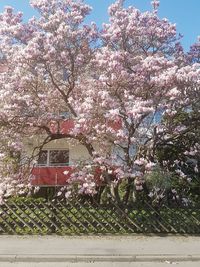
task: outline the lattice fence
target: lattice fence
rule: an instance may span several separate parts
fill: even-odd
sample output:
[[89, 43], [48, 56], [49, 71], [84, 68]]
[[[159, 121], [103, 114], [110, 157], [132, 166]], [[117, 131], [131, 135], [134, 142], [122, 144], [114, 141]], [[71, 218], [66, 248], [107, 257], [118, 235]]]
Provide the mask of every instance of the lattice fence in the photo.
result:
[[164, 206], [159, 211], [148, 205], [143, 208], [122, 208], [114, 203], [107, 205], [99, 205], [97, 202], [92, 204], [87, 201], [83, 202], [78, 200], [70, 201], [46, 201], [42, 199], [33, 199], [30, 201], [10, 201], [1, 206], [0, 207], [0, 234], [53, 234], [53, 233], [65, 235], [96, 234], [120, 234], [143, 233], [170, 233], [193, 234], [200, 234], [200, 210], [193, 208], [171, 208]]

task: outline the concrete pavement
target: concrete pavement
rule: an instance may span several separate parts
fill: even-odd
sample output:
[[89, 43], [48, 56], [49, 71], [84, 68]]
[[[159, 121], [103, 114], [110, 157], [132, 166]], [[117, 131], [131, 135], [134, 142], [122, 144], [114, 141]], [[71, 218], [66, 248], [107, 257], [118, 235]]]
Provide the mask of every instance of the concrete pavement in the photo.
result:
[[171, 263], [165, 262], [153, 263], [139, 262], [124, 263], [120, 262], [104, 263], [106, 262], [95, 263], [91, 262], [83, 263], [55, 263], [48, 263], [50, 262], [44, 263], [31, 263], [33, 262], [28, 263], [24, 263], [20, 262], [15, 263], [3, 262], [5, 263], [0, 263], [0, 267], [168, 267], [172, 266], [177, 267], [198, 267], [200, 266], [198, 262], [175, 262]]
[[59, 263], [58, 267], [67, 266], [81, 267], [88, 266], [102, 266], [102, 263], [107, 266], [161, 266], [169, 264], [179, 264], [179, 266], [200, 266], [200, 237], [184, 236], [155, 236], [134, 235], [130, 236], [107, 236], [103, 237], [93, 236], [71, 237], [47, 236], [0, 236], [0, 266], [46, 266], [54, 266]]

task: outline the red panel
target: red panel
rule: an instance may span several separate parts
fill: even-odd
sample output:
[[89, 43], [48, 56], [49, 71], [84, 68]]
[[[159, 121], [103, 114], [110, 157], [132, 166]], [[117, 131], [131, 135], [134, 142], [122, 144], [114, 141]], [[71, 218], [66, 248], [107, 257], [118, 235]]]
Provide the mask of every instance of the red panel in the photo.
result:
[[122, 121], [119, 117], [119, 119], [115, 121], [108, 121], [108, 126], [112, 128], [114, 130], [120, 130], [122, 127]]
[[[33, 178], [31, 182], [32, 185], [37, 186], [51, 186], [66, 185], [69, 178], [73, 170], [73, 168], [71, 167], [34, 167], [32, 171]], [[68, 171], [68, 174], [66, 175], [65, 176], [64, 171]]]
[[[67, 184], [67, 181], [70, 177], [73, 172], [73, 167], [69, 166], [71, 167], [37, 167], [33, 168], [32, 173], [33, 177], [31, 183], [34, 186], [63, 186]], [[98, 185], [102, 184], [100, 177], [102, 173], [101, 169], [98, 167], [96, 167], [94, 176], [97, 184]], [[68, 171], [67, 175], [63, 173], [66, 171]], [[114, 167], [113, 169], [113, 175], [114, 173]]]
[[[60, 121], [60, 123], [61, 133], [65, 134], [70, 133], [70, 132], [74, 127], [74, 121], [71, 119], [66, 120]], [[109, 126], [115, 130], [118, 130], [122, 128], [122, 121], [120, 118], [114, 121], [110, 121], [110, 120], [107, 122], [108, 126]], [[58, 129], [57, 127], [58, 127], [57, 123], [55, 122], [51, 122], [50, 125], [50, 129], [52, 133], [57, 133]]]
[[74, 122], [71, 118], [70, 120], [63, 121], [61, 124], [62, 133], [69, 133], [74, 127]]
[[[66, 134], [70, 132], [74, 127], [74, 121], [71, 119], [66, 120], [60, 121], [60, 123], [61, 133]], [[50, 129], [52, 133], [57, 133], [58, 129], [58, 126], [56, 122], [51, 122], [50, 125]]]

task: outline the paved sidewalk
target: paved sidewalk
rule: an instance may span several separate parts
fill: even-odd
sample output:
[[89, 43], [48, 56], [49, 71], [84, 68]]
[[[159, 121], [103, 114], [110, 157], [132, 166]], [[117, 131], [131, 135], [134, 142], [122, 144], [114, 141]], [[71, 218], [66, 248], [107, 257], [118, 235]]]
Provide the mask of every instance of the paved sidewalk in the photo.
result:
[[193, 262], [200, 265], [200, 237], [182, 236], [163, 236], [165, 237], [153, 236], [134, 235], [125, 237], [119, 236], [114, 237], [112, 236], [100, 237], [96, 236], [70, 237], [48, 236], [40, 237], [42, 236], [0, 236], [0, 263], [11, 262], [19, 263], [32, 262], [38, 263], [45, 262], [53, 263], [57, 262], [62, 263], [66, 262], [81, 263], [83, 264], [89, 262], [115, 262], [132, 263], [136, 262], [140, 263], [161, 262], [165, 263], [178, 262]]

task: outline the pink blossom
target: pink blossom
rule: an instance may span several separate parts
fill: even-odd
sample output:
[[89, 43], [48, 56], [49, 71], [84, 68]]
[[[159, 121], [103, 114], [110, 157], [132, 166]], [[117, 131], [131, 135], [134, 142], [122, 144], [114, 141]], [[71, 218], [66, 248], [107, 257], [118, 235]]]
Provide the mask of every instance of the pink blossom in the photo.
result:
[[[180, 136], [186, 132], [189, 126], [175, 123], [176, 119], [180, 111], [187, 111], [197, 103], [200, 79], [199, 40], [192, 46], [189, 53], [185, 53], [180, 43], [176, 30], [176, 26], [165, 19], [160, 19], [157, 14], [159, 4], [157, 0], [152, 1], [153, 12], [142, 12], [132, 6], [126, 8], [121, 0], [117, 1], [109, 7], [109, 22], [103, 25], [103, 30], [99, 32], [95, 23], [85, 24], [85, 19], [92, 9], [82, 1], [68, 0], [30, 0], [31, 6], [39, 11], [39, 16], [30, 20], [26, 23], [22, 21], [22, 13], [15, 14], [12, 8], [7, 7], [0, 17], [0, 50], [5, 58], [6, 66], [0, 67], [0, 95], [1, 105], [0, 109], [1, 129], [0, 170], [0, 197], [14, 195], [29, 191], [30, 180], [34, 178], [27, 169], [31, 169], [37, 159], [29, 158], [19, 163], [16, 170], [15, 162], [10, 155], [16, 156], [24, 149], [23, 144], [25, 139], [35, 137], [45, 140], [63, 139], [63, 142], [73, 142], [83, 146], [88, 154], [89, 161], [78, 162], [72, 174], [64, 170], [65, 175], [69, 176], [66, 198], [73, 195], [73, 184], [78, 189], [78, 193], [92, 195], [96, 194], [99, 183], [99, 179], [110, 186], [116, 185], [124, 179], [131, 179], [135, 181], [136, 190], [143, 190], [144, 176], [160, 164], [156, 154], [156, 148], [163, 144], [173, 145], [173, 139], [177, 140]], [[184, 156], [188, 158], [194, 157], [198, 154], [199, 148], [196, 144], [192, 147], [186, 149]], [[70, 121], [60, 115], [64, 113], [70, 114], [70, 119], [73, 125], [68, 132], [61, 124]], [[161, 112], [161, 118], [158, 123], [154, 121], [155, 115]], [[184, 179], [188, 179], [185, 174], [177, 170], [177, 174]], [[162, 160], [162, 167], [167, 168], [169, 161]], [[112, 177], [112, 183], [107, 181], [107, 176]], [[175, 169], [180, 163], [173, 162]], [[95, 167], [99, 172], [99, 178], [95, 172]], [[159, 189], [153, 193], [159, 194]], [[59, 194], [65, 193], [64, 189]]]

